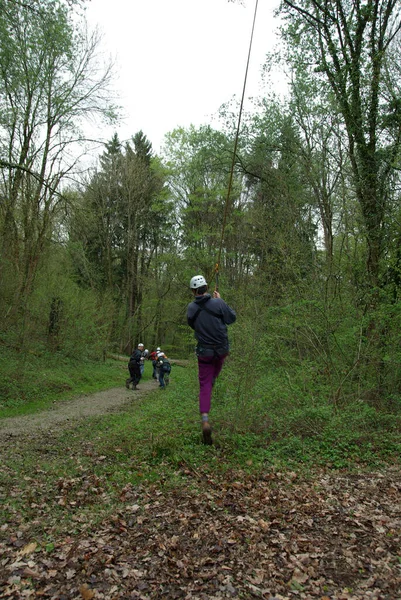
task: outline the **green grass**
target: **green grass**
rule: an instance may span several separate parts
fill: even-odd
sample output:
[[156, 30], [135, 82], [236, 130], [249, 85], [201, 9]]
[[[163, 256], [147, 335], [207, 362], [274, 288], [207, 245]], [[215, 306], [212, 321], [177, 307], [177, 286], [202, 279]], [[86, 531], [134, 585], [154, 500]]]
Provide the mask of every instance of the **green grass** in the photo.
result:
[[126, 375], [127, 370], [124, 362], [110, 360], [96, 362], [74, 361], [57, 354], [36, 354], [32, 353], [28, 355], [3, 351], [0, 355], [0, 418], [10, 417], [33, 413], [44, 410], [56, 402], [68, 399], [81, 394], [89, 394], [121, 384], [122, 377]]
[[[0, 517], [4, 521], [37, 519], [39, 511], [61, 524], [79, 515], [79, 519], [100, 519], [105, 512], [113, 512], [128, 499], [133, 505], [144, 486], [174, 487], [183, 483], [198, 486], [209, 479], [222, 476], [229, 470], [252, 472], [273, 469], [298, 469], [306, 473], [316, 468], [344, 469], [377, 468], [384, 464], [400, 462], [400, 414], [386, 414], [364, 404], [355, 403], [339, 410], [324, 399], [292, 397], [289, 390], [280, 389], [280, 402], [276, 386], [277, 372], [254, 384], [259, 392], [242, 390], [234, 378], [229, 361], [214, 389], [211, 417], [216, 445], [202, 446], [197, 398], [198, 390], [196, 365], [194, 361], [189, 368], [174, 366], [168, 390], [155, 389], [142, 397], [132, 393], [133, 401], [124, 411], [82, 421], [78, 426], [72, 426], [28, 440], [14, 440], [12, 445], [3, 444], [1, 451], [0, 484], [6, 499]], [[26, 396], [17, 398], [14, 405], [12, 395], [8, 393], [8, 406], [1, 411], [1, 416], [32, 413], [71, 396], [123, 384], [127, 372], [125, 363], [113, 361], [91, 365], [54, 362], [54, 370], [48, 358], [42, 371], [38, 358], [36, 364], [23, 372]], [[145, 379], [151, 379], [151, 364], [146, 363]], [[38, 392], [39, 381], [46, 393]], [[12, 377], [10, 368], [5, 377]]]

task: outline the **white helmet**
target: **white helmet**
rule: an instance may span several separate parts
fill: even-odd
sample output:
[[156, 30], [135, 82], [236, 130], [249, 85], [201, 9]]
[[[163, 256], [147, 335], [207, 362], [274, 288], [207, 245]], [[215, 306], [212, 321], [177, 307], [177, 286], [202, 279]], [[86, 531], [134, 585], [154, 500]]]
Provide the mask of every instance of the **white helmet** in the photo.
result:
[[144, 344], [143, 343], [139, 343], [138, 346], [139, 347], [144, 347]]
[[165, 356], [165, 354], [163, 352], [159, 352], [158, 354], [158, 358], [164, 358]]
[[207, 286], [207, 283], [205, 279], [202, 275], [193, 276], [190, 282], [190, 288], [192, 289], [196, 289], [200, 287]]
[[157, 347], [156, 352], [160, 352], [161, 350], [161, 348], [159, 347]]

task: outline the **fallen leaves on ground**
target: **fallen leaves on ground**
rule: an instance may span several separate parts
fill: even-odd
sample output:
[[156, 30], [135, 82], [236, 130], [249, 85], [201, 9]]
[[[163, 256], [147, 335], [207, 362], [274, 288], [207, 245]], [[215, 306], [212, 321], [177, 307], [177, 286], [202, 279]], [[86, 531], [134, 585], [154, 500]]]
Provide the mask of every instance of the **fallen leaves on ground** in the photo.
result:
[[[127, 487], [121, 489], [119, 513], [96, 524], [84, 513], [71, 520], [69, 534], [54, 536], [50, 524], [42, 523], [42, 538], [38, 540], [37, 525], [6, 523], [1, 529], [0, 558], [0, 594], [2, 598], [40, 598], [57, 600], [78, 599], [193, 599], [258, 598], [274, 600], [317, 598], [321, 600], [401, 599], [401, 475], [396, 468], [377, 473], [342, 474], [331, 472], [321, 472], [307, 478], [295, 473], [268, 471], [257, 476], [238, 472], [212, 478], [183, 468], [182, 473], [187, 481], [175, 489], [142, 485], [130, 494]], [[100, 488], [102, 483], [94, 478], [90, 482], [92, 488]]]

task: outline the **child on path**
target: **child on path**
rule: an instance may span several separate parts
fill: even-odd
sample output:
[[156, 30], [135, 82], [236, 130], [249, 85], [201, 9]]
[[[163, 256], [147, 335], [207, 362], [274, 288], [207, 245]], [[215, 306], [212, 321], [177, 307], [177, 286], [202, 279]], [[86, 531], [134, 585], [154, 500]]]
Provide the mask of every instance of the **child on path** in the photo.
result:
[[188, 305], [187, 314], [188, 325], [195, 331], [195, 337], [197, 341], [196, 353], [198, 358], [198, 375], [200, 387], [199, 398], [199, 405], [202, 423], [203, 444], [212, 445], [212, 432], [209, 422], [209, 414], [211, 406], [212, 387], [222, 368], [229, 351], [229, 344], [227, 332], [227, 325], [234, 323], [236, 319], [236, 313], [221, 298], [219, 292], [213, 291], [213, 298], [207, 291], [207, 282], [201, 274], [191, 278], [190, 285], [195, 300]]
[[140, 365], [140, 369], [141, 377], [144, 375], [144, 371], [145, 367], [144, 368], [145, 355], [146, 357], [145, 352], [147, 352], [143, 349], [145, 348], [143, 343], [139, 343], [138, 345], [138, 349], [141, 353]]
[[141, 378], [141, 367], [142, 349], [139, 347], [143, 344], [139, 344], [136, 350], [135, 349], [130, 357], [128, 364], [128, 368], [130, 376], [126, 381], [126, 388], [129, 389], [131, 382], [133, 386], [133, 390], [137, 390], [137, 385]]
[[148, 359], [152, 361], [153, 370], [152, 374], [152, 378], [157, 379], [156, 372], [157, 354], [158, 354], [157, 350], [150, 352]]
[[167, 383], [168, 382], [164, 380], [167, 375], [167, 379], [171, 371], [171, 365], [164, 353], [160, 351], [158, 358], [157, 364], [159, 372], [159, 388], [165, 389]]
[[155, 368], [156, 380], [159, 381], [160, 372], [160, 368], [158, 362], [159, 356], [162, 354], [164, 354], [159, 346], [156, 351], [157, 354], [156, 355]]

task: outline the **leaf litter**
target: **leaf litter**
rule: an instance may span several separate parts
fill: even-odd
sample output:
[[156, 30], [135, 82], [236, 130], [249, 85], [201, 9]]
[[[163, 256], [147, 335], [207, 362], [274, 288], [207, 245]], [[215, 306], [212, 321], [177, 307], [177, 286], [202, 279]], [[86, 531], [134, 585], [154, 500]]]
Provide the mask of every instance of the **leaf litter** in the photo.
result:
[[[23, 492], [18, 480], [11, 488], [0, 490], [3, 509], [10, 516], [0, 526], [0, 598], [40, 598], [56, 600], [127, 599], [151, 600], [160, 598], [210, 600], [230, 598], [277, 600], [317, 598], [321, 600], [401, 599], [401, 475], [398, 468], [389, 466], [377, 472], [355, 472], [320, 470], [304, 474], [267, 467], [255, 475], [239, 470], [217, 473], [207, 464], [195, 471], [184, 463], [177, 469], [181, 479], [178, 485], [121, 483], [116, 493], [120, 501], [109, 510], [106, 476], [86, 472], [82, 478], [65, 478], [60, 480], [53, 494], [49, 494], [40, 477], [27, 477], [29, 486], [28, 511], [22, 514], [12, 501]], [[0, 472], [10, 474], [3, 459]]]

